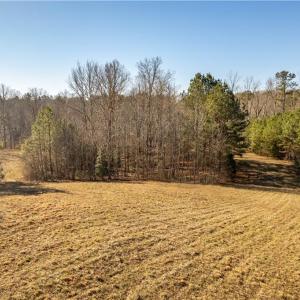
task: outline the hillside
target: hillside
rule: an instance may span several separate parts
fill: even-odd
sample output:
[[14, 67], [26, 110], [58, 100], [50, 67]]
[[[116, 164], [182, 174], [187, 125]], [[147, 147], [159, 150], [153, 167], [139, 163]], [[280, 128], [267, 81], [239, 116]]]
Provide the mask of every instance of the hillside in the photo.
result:
[[0, 185], [0, 299], [227, 299], [299, 299], [300, 295], [300, 189], [294, 167], [289, 162], [275, 160], [248, 154], [238, 162], [237, 182], [230, 186], [202, 185], [149, 182], [106, 183], [94, 182], [69, 182], [35, 185], [23, 182], [20, 172], [22, 164], [18, 152], [1, 152], [0, 160], [5, 161], [6, 181]]

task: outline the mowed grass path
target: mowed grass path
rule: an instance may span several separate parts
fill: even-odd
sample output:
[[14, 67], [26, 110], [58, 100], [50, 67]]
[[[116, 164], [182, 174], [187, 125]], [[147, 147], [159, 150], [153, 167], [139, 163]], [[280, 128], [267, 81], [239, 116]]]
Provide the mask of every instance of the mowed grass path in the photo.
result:
[[222, 186], [146, 182], [140, 183], [47, 183], [36, 186], [17, 182], [0, 185], [0, 299], [191, 299], [300, 299], [300, 190], [239, 185], [230, 187]]

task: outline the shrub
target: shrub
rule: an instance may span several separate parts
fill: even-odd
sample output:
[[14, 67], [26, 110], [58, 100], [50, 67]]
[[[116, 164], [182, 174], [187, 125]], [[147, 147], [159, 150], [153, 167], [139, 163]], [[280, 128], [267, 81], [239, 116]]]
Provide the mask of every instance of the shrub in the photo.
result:
[[3, 180], [5, 176], [4, 171], [2, 164], [1, 162], [0, 164], [0, 181], [2, 181]]
[[108, 164], [108, 162], [104, 153], [99, 152], [97, 156], [97, 158], [95, 168], [95, 174], [103, 179], [104, 177], [109, 175]]

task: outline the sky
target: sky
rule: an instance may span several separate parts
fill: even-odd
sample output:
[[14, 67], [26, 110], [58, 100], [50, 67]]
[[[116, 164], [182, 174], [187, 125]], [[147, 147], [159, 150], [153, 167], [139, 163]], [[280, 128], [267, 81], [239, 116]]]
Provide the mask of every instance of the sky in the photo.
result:
[[137, 62], [147, 57], [161, 56], [164, 69], [174, 72], [175, 81], [179, 90], [187, 89], [190, 79], [198, 72], [204, 73], [211, 72], [216, 78], [226, 79], [230, 72], [237, 72], [243, 80], [250, 75], [263, 83], [278, 71], [285, 69], [295, 73], [300, 79], [300, 2], [29, 2], [0, 2], [0, 82], [22, 92], [34, 87], [43, 88], [53, 95], [68, 89], [68, 79], [71, 69], [79, 62], [83, 63], [87, 60], [93, 60], [102, 64], [117, 58], [131, 74], [132, 81], [135, 77]]

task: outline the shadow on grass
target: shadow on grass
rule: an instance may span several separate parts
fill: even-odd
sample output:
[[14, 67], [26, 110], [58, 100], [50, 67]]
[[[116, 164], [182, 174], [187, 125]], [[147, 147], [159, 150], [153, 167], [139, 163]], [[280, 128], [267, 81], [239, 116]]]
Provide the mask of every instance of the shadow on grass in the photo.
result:
[[65, 191], [57, 189], [50, 188], [46, 188], [39, 185], [40, 184], [26, 183], [17, 181], [15, 182], [4, 182], [0, 183], [0, 196], [17, 195], [38, 195], [46, 193], [65, 193]]
[[64, 182], [76, 182], [93, 183], [105, 183], [109, 184], [120, 183], [141, 184], [143, 184], [150, 180], [143, 179], [127, 178], [120, 177], [122, 178], [118, 178], [106, 179], [108, 178], [102, 179], [83, 179], [65, 180], [61, 181]]
[[267, 191], [300, 194], [300, 177], [299, 170], [295, 166], [277, 163], [278, 164], [254, 160], [242, 160], [237, 162], [237, 173], [233, 183], [227, 185], [239, 188], [253, 190]]
[[225, 183], [227, 184], [223, 184], [220, 186], [228, 187], [232, 187], [237, 189], [250, 190], [257, 191], [270, 192], [283, 193], [287, 193], [296, 195], [300, 195], [300, 187], [298, 188], [292, 187], [294, 188], [282, 187], [277, 187], [262, 185], [245, 184], [235, 183]]

